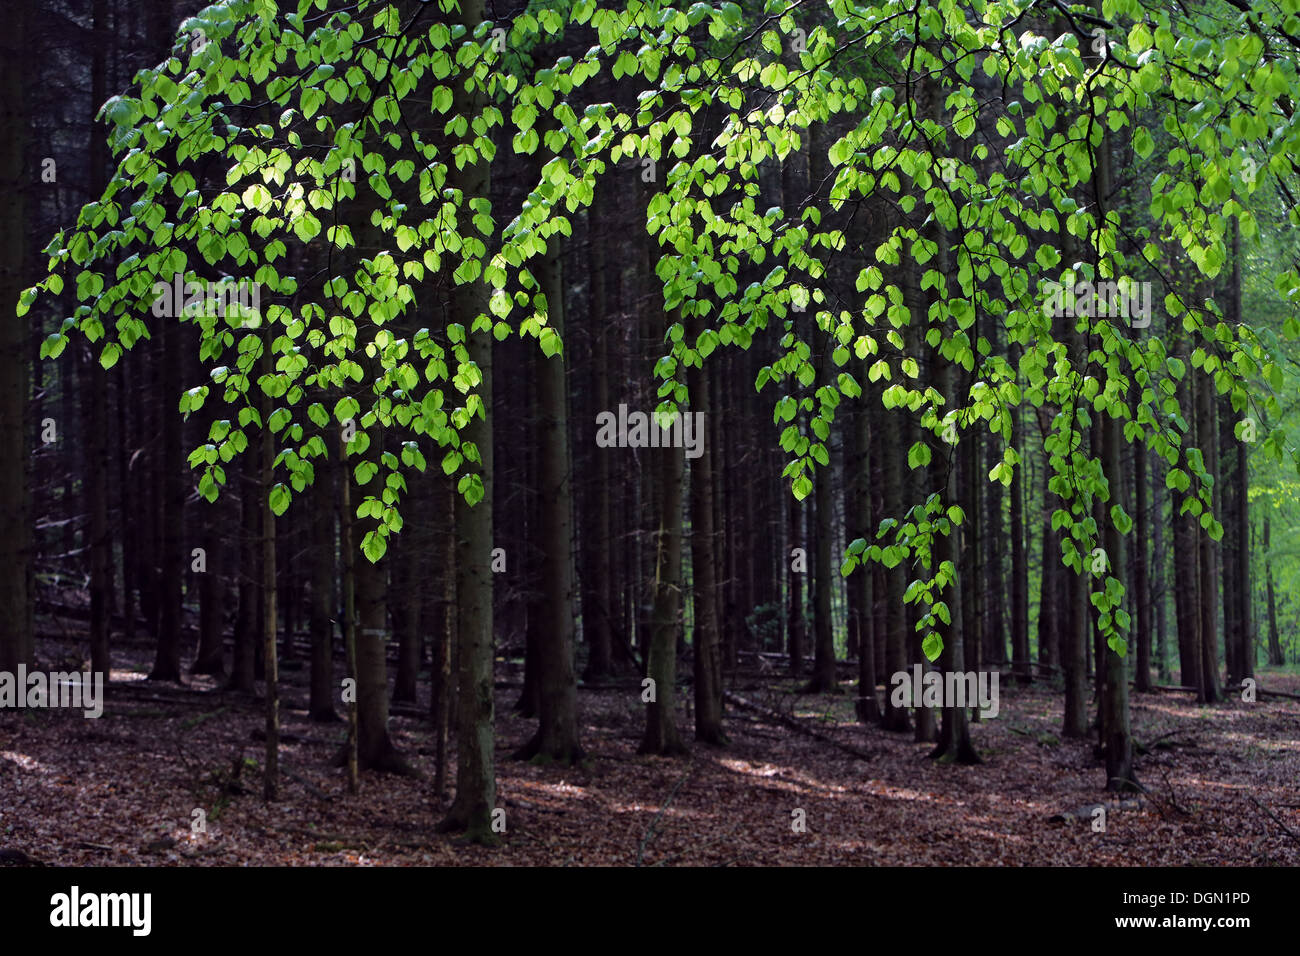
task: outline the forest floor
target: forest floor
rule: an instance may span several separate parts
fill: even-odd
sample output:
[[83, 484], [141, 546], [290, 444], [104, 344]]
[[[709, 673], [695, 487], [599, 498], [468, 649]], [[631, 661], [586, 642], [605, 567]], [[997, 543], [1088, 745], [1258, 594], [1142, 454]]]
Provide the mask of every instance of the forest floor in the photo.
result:
[[[420, 779], [363, 772], [360, 795], [347, 795], [342, 771], [330, 766], [344, 736], [343, 726], [306, 720], [306, 668], [284, 671], [281, 766], [291, 773], [276, 803], [261, 798], [262, 709], [258, 701], [219, 690], [205, 677], [184, 688], [145, 680], [153, 652], [144, 644], [124, 648], [119, 641], [105, 713], [91, 722], [78, 711], [0, 711], [0, 849], [56, 865], [1300, 865], [1300, 701], [1270, 697], [1199, 707], [1188, 693], [1135, 694], [1131, 700], [1139, 779], [1150, 789], [1138, 807], [1107, 794], [1092, 741], [1060, 739], [1060, 695], [1041, 683], [1023, 689], [1003, 680], [999, 715], [972, 725], [972, 740], [984, 762], [975, 766], [940, 765], [926, 757], [932, 746], [855, 722], [850, 683], [840, 695], [797, 695], [795, 683], [770, 677], [738, 678], [731, 689], [750, 701], [790, 715], [823, 736], [819, 740], [766, 717], [728, 707], [729, 747], [692, 746], [689, 758], [638, 757], [643, 710], [638, 684], [578, 692], [583, 742], [589, 756], [577, 767], [511, 761], [510, 752], [530, 736], [535, 722], [511, 715], [518, 689], [503, 687], [497, 695], [497, 804], [507, 812], [500, 847], [466, 846], [433, 830], [444, 806], [431, 795], [432, 741], [427, 721], [399, 714], [390, 721], [394, 741], [424, 776]], [[56, 641], [42, 640], [44, 670], [68, 670], [85, 642], [67, 635], [61, 656]], [[1258, 680], [1264, 689], [1300, 694], [1300, 677], [1266, 670]], [[1063, 821], [1053, 816], [1110, 801], [1103, 831], [1087, 809]], [[498, 662], [498, 681], [518, 681], [518, 668]], [[206, 814], [206, 833], [192, 832], [196, 808]], [[692, 723], [683, 708], [678, 721], [688, 742]], [[400, 709], [413, 715], [427, 711], [424, 702]], [[828, 740], [868, 754], [864, 760]]]

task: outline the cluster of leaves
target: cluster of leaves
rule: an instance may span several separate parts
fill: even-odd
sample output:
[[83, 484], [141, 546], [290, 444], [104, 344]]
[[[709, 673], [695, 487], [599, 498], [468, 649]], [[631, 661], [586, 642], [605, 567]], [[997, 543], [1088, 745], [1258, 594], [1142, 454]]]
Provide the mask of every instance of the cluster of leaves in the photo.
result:
[[[232, 270], [264, 285], [269, 303], [256, 318], [200, 319], [202, 357], [236, 420], [220, 419], [191, 460], [210, 499], [226, 481], [222, 466], [248, 446], [247, 428], [270, 428], [279, 446], [272, 503], [278, 513], [309, 484], [330, 423], [360, 421], [348, 451], [363, 487], [384, 471], [383, 489], [357, 508], [381, 522], [362, 547], [376, 561], [399, 528], [405, 469], [424, 470], [427, 439], [443, 450], [442, 467], [472, 505], [482, 494], [475, 448], [459, 432], [485, 409], [467, 335], [531, 335], [548, 356], [562, 347], [529, 266], [593, 199], [597, 179], [626, 157], [672, 164], [646, 210], [646, 226], [663, 250], [656, 266], [672, 321], [659, 365], [661, 410], [689, 400], [680, 372], [725, 344], [746, 348], [770, 321], [786, 322], [782, 350], [756, 383], [786, 388], [773, 407], [795, 496], [808, 494], [813, 469], [829, 464], [829, 429], [838, 405], [876, 381], [885, 410], [908, 410], [955, 448], [961, 432], [984, 426], [1007, 446], [989, 479], [1008, 483], [1019, 462], [1009, 444], [1014, 409], [1022, 403], [1057, 410], [1048, 450], [1066, 563], [1080, 573], [1098, 535], [1091, 502], [1109, 495], [1101, 469], [1079, 440], [1095, 414], [1124, 420], [1126, 437], [1169, 459], [1172, 486], [1198, 489], [1189, 502], [1212, 534], [1211, 492], [1174, 393], [1187, 368], [1155, 339], [1130, 339], [1109, 317], [1080, 317], [1081, 355], [1055, 337], [1034, 281], [1045, 274], [1129, 283], [1160, 274], [1166, 245], [1178, 245], [1205, 278], [1223, 268], [1230, 221], [1256, 234], [1248, 204], [1258, 168], [1284, 178], [1294, 162], [1294, 0], [1255, 10], [1190, 15], [1134, 0], [1052, 5], [1045, 20], [1033, 0], [829, 1], [813, 11], [783, 0], [753, 6], [581, 0], [531, 4], [507, 24], [464, 25], [458, 3], [302, 0], [287, 15], [274, 0], [223, 0], [187, 22], [168, 61], [139, 75], [135, 92], [104, 104], [118, 168], [104, 194], [48, 246], [49, 277], [22, 295], [20, 312], [74, 275], [80, 305], [41, 350], [55, 357], [74, 330], [99, 343], [106, 367], [150, 332], [144, 319], [154, 282]], [[1199, 341], [1192, 359], [1241, 410], [1255, 380], [1279, 387], [1278, 346], [1165, 281], [1164, 307]], [[907, 593], [924, 606], [927, 649], [937, 653], [949, 565], [930, 569], [934, 535], [950, 534], [963, 517], [941, 494], [851, 545], [843, 567], [917, 559], [926, 572]], [[1144, 157], [1168, 145], [1149, 207], [1156, 234], [1133, 243], [1140, 224], [1086, 197], [1107, 135]], [[891, 206], [898, 219], [858, 277], [859, 302], [827, 308], [826, 264], [848, 241], [829, 220], [848, 202]], [[829, 143], [830, 198], [795, 208], [758, 210], [760, 166], [787, 161], [821, 128], [848, 129]], [[503, 227], [487, 198], [459, 188], [465, 171], [501, 163], [496, 144], [508, 142], [513, 153], [549, 156], [522, 209]], [[404, 321], [443, 301], [442, 276], [453, 285], [481, 284], [486, 310], [407, 334]], [[305, 296], [285, 263], [292, 242], [328, 261], [320, 295]], [[810, 305], [839, 373], [818, 379], [811, 349], [789, 318]], [[1093, 596], [1112, 646], [1123, 649], [1122, 583], [1109, 576]], [[583, 86], [603, 71], [637, 92], [633, 110], [583, 100]], [[932, 353], [968, 373], [960, 395], [924, 382], [921, 362]], [[579, 29], [595, 36], [587, 53], [535, 64], [540, 49]], [[410, 435], [400, 455], [371, 448], [367, 428], [375, 423]], [[1300, 279], [1295, 267], [1278, 272], [1277, 291], [1294, 302]], [[992, 346], [994, 323], [1021, 354], [1015, 365]], [[916, 267], [927, 306], [908, 301], [904, 275]], [[185, 413], [201, 407], [212, 386], [202, 383], [181, 399]], [[223, 187], [193, 173], [213, 161], [227, 167]], [[1062, 261], [1062, 232], [1087, 251], [1079, 261]], [[741, 289], [739, 275], [772, 259], [771, 272]], [[722, 110], [721, 134], [704, 141], [705, 114]], [[1261, 447], [1280, 458], [1285, 435], [1273, 430]], [[928, 442], [908, 454], [912, 468], [930, 463]], [[1116, 505], [1109, 517], [1124, 532], [1130, 520]], [[949, 238], [941, 265], [934, 230]], [[1141, 123], [1163, 114], [1162, 130]]]

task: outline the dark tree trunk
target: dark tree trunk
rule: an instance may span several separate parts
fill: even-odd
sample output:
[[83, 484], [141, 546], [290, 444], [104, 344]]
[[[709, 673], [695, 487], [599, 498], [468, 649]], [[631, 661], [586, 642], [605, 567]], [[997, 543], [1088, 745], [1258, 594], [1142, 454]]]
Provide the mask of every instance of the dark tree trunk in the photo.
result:
[[1263, 546], [1265, 557], [1265, 572], [1268, 631], [1269, 662], [1271, 666], [1284, 666], [1285, 659], [1281, 648], [1277, 620], [1275, 591], [1270, 550], [1271, 546], [1271, 520], [1266, 517], [1264, 521]]
[[1133, 552], [1133, 582], [1136, 613], [1134, 638], [1135, 648], [1135, 689], [1141, 692], [1150, 691], [1152, 685], [1150, 664], [1152, 641], [1152, 599], [1148, 561], [1148, 544], [1152, 522], [1150, 513], [1149, 488], [1147, 473], [1147, 452], [1144, 445], [1134, 444], [1134, 478], [1136, 497], [1134, 513], [1135, 531], [1132, 542]]
[[680, 620], [683, 451], [680, 447], [656, 450], [653, 460], [660, 476], [661, 492], [659, 500], [654, 597], [647, 669], [647, 676], [652, 682], [653, 699], [647, 702], [645, 731], [638, 752], [643, 754], [678, 755], [686, 752], [675, 721], [676, 641]]
[[336, 590], [337, 548], [335, 526], [335, 468], [331, 459], [323, 459], [316, 464], [314, 485], [310, 493], [313, 503], [309, 532], [313, 558], [311, 562], [311, 600], [309, 618], [311, 657], [309, 714], [311, 721], [334, 722], [339, 719], [335, 707], [337, 685], [334, 679], [333, 645], [335, 616], [339, 605]]
[[[496, 798], [494, 759], [494, 682], [493, 577], [490, 558], [493, 545], [493, 340], [490, 332], [469, 330], [473, 317], [487, 313], [487, 289], [480, 281], [456, 286], [451, 295], [453, 319], [466, 325], [466, 357], [478, 367], [482, 379], [477, 391], [482, 404], [461, 433], [462, 442], [472, 442], [480, 457], [477, 468], [467, 462], [465, 474], [480, 481], [482, 496], [472, 507], [461, 494], [456, 498], [457, 648], [458, 747], [456, 795], [439, 829], [464, 830], [470, 842], [495, 843], [498, 839], [491, 827]], [[490, 198], [489, 167], [481, 160], [448, 174], [449, 185], [462, 190], [466, 203]], [[453, 113], [476, 117], [486, 105], [486, 96], [479, 90], [465, 91], [458, 83], [453, 86]], [[458, 21], [471, 31], [484, 20], [484, 0], [463, 0]]]
[[[277, 576], [275, 516], [270, 503], [270, 496], [274, 481], [273, 467], [275, 459], [274, 435], [266, 424], [270, 421], [272, 406], [270, 397], [264, 393], [261, 398], [261, 456], [262, 578], [265, 687], [265, 755], [263, 796], [268, 802], [277, 799], [279, 782], [279, 690], [278, 685], [276, 587]], [[262, 376], [270, 378], [274, 371], [274, 361], [271, 348], [272, 338], [269, 325], [263, 341]]]
[[238, 607], [234, 630], [234, 645], [233, 666], [228, 686], [232, 689], [251, 694], [255, 689], [255, 646], [261, 638], [261, 613], [259, 596], [260, 552], [258, 545], [258, 527], [259, 511], [257, 486], [253, 480], [250, 466], [246, 466], [249, 473], [244, 475], [240, 491], [241, 527], [238, 545], [240, 553], [238, 580]]
[[[1198, 534], [1199, 554], [1199, 591], [1197, 609], [1200, 615], [1202, 697], [1206, 703], [1220, 700], [1218, 641], [1218, 546], [1207, 534]], [[1218, 454], [1213, 381], [1207, 376], [1201, 376], [1196, 383], [1197, 408], [1196, 412], [1197, 444], [1202, 451], [1206, 472], [1217, 489], [1218, 483]]]
[[8, 313], [0, 324], [0, 507], [5, 531], [0, 537], [0, 617], [5, 623], [0, 629], [0, 670], [15, 673], [19, 664], [31, 663], [34, 651], [32, 599], [30, 589], [31, 544], [29, 487], [26, 468], [31, 455], [26, 429], [28, 390], [28, 319], [16, 319], [12, 309], [26, 285], [27, 199], [31, 159], [28, 149], [28, 107], [35, 87], [31, 48], [27, 36], [28, 4], [20, 3], [7, 10], [5, 29], [0, 32], [0, 122], [6, 132], [0, 154], [0, 216], [6, 227], [0, 240], [0, 294]]
[[1030, 684], [1033, 679], [1029, 643], [1029, 578], [1025, 519], [1023, 413], [1018, 407], [1013, 413], [1012, 448], [1020, 459], [1014, 468], [1009, 493], [1011, 552], [1010, 612], [1013, 672], [1018, 684]]
[[390, 611], [394, 634], [398, 643], [398, 660], [393, 692], [393, 701], [412, 703], [416, 700], [416, 691], [423, 654], [422, 621], [424, 582], [421, 542], [411, 542], [411, 536], [421, 527], [419, 491], [413, 488], [406, 501], [405, 537], [398, 534], [392, 544]]
[[182, 620], [182, 572], [187, 563], [184, 558], [184, 475], [182, 447], [182, 422], [176, 406], [181, 394], [180, 378], [182, 326], [180, 318], [164, 318], [160, 320], [163, 347], [162, 402], [157, 411], [162, 420], [162, 454], [160, 463], [162, 491], [160, 520], [162, 541], [157, 652], [149, 679], [180, 682], [181, 677], [180, 653]]
[[[107, 440], [108, 375], [94, 356], [95, 346], [77, 352], [83, 359], [80, 386], [84, 413], [86, 496], [89, 515], [88, 531], [90, 555], [90, 645], [92, 673], [103, 674], [106, 682], [111, 669], [109, 649], [109, 618], [112, 600], [111, 587], [112, 539], [108, 523], [108, 477], [110, 473]], [[93, 26], [96, 37], [92, 59], [91, 96], [95, 109], [107, 99], [107, 59], [115, 40], [108, 24], [108, 0], [94, 0], [92, 6]], [[107, 142], [101, 134], [91, 139], [90, 162], [90, 187], [92, 197], [99, 198], [106, 184], [108, 157]]]
[[[881, 723], [882, 715], [876, 693], [877, 679], [875, 647], [878, 637], [875, 626], [874, 564], [866, 563], [854, 571], [848, 582], [849, 591], [857, 595], [854, 610], [857, 633], [858, 665], [858, 692], [855, 707], [856, 716], [863, 723], [874, 724]], [[872, 521], [872, 433], [869, 405], [859, 405], [852, 424], [852, 447], [856, 454], [856, 460], [846, 457], [846, 484], [849, 494], [846, 498], [852, 508], [846, 515], [853, 533], [870, 541], [875, 536]]]
[[[525, 760], [533, 757], [573, 764], [586, 755], [579, 741], [574, 657], [575, 591], [573, 552], [572, 489], [570, 475], [565, 357], [562, 351], [548, 358], [539, 355], [538, 409], [542, 419], [539, 431], [539, 459], [540, 543], [543, 555], [541, 580], [540, 625], [537, 642], [539, 725], [535, 736], [514, 755]], [[548, 310], [548, 323], [563, 341], [565, 337], [564, 282], [559, 239], [551, 239], [540, 275]]]
[[[715, 577], [715, 542], [713, 488], [713, 468], [714, 448], [701, 434], [700, 455], [693, 461], [690, 480], [691, 550], [693, 575], [695, 740], [720, 746], [729, 742], [723, 727], [722, 653], [719, 626], [718, 593]], [[701, 363], [687, 368], [687, 376], [691, 414], [699, 413], [705, 431], [713, 412], [710, 404], [709, 379]], [[693, 337], [698, 337], [703, 325], [697, 318], [693, 322]]]
[[[613, 659], [611, 654], [615, 593], [612, 582], [611, 460], [608, 451], [597, 448], [594, 454], [596, 492], [591, 500], [592, 518], [589, 522], [590, 579], [584, 582], [583, 623], [589, 654], [584, 676], [588, 680], [607, 676], [613, 672]], [[590, 228], [588, 262], [591, 285], [591, 306], [589, 319], [595, 344], [594, 367], [594, 405], [597, 413], [610, 410], [609, 377], [609, 314], [606, 280], [605, 237], [594, 235], [601, 220], [594, 207], [589, 219]]]
[[803, 647], [805, 630], [804, 591], [803, 585], [806, 578], [806, 557], [807, 543], [803, 534], [803, 504], [790, 496], [787, 501], [789, 551], [786, 561], [788, 569], [787, 652], [791, 677], [799, 678], [803, 669]]
[[219, 503], [202, 505], [207, 532], [204, 536], [204, 571], [197, 573], [200, 606], [199, 645], [196, 657], [190, 668], [190, 674], [225, 675], [224, 642], [225, 609], [228, 596], [224, 578], [225, 562], [225, 542], [218, 525]]
[[[904, 600], [905, 588], [904, 567], [897, 566], [885, 570], [887, 585], [885, 599], [887, 615], [885, 637], [886, 647], [884, 713], [883, 728], [888, 731], [905, 733], [912, 727], [906, 706], [896, 706], [890, 691], [893, 676], [908, 671], [908, 651], [909, 623]], [[905, 512], [904, 488], [906, 471], [905, 450], [899, 413], [893, 410], [884, 415], [886, 460], [884, 464], [885, 476], [885, 515], [899, 517]]]

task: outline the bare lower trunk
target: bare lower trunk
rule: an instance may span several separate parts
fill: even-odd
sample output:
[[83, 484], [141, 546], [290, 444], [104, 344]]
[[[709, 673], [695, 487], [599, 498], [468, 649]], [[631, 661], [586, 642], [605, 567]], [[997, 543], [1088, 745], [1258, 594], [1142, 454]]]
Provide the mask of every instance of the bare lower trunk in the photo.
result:
[[683, 453], [681, 448], [658, 449], [657, 458], [661, 489], [658, 523], [651, 635], [647, 665], [647, 676], [653, 683], [649, 688], [653, 698], [647, 702], [645, 729], [638, 753], [672, 755], [686, 753], [675, 720], [676, 642], [680, 618]]

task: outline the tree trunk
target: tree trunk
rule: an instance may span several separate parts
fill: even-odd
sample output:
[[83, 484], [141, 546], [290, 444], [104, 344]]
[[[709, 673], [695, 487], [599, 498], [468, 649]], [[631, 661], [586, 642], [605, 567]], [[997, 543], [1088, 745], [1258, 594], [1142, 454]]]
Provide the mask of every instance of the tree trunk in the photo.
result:
[[662, 448], [652, 452], [652, 459], [660, 476], [661, 492], [658, 497], [659, 503], [653, 605], [647, 671], [652, 699], [647, 702], [645, 730], [638, 752], [643, 754], [674, 755], [685, 754], [687, 749], [681, 740], [675, 719], [676, 642], [680, 618], [682, 510], [682, 490], [684, 455], [682, 448]]
[[255, 645], [261, 635], [261, 623], [259, 579], [260, 554], [258, 532], [259, 514], [257, 485], [253, 477], [251, 464], [246, 464], [240, 494], [241, 526], [238, 547], [240, 552], [238, 586], [238, 607], [234, 630], [234, 645], [233, 666], [228, 688], [250, 694], [255, 692]]
[[225, 584], [225, 545], [218, 521], [222, 502], [203, 503], [204, 525], [207, 531], [203, 538], [205, 567], [199, 575], [200, 627], [198, 653], [190, 668], [190, 674], [224, 675], [224, 641], [225, 609], [228, 596]]
[[[575, 596], [571, 473], [569, 461], [566, 366], [563, 350], [548, 358], [538, 355], [539, 462], [540, 542], [542, 553], [540, 623], [537, 642], [539, 725], [534, 737], [514, 754], [517, 759], [541, 758], [574, 765], [586, 754], [579, 741], [574, 657]], [[542, 291], [547, 301], [548, 323], [561, 341], [565, 341], [564, 281], [559, 238], [551, 238], [541, 270]]]
[[1029, 580], [1025, 517], [1023, 412], [1018, 406], [1013, 413], [1012, 447], [1020, 460], [1015, 466], [1009, 491], [1011, 550], [1011, 568], [1010, 599], [1012, 658], [1013, 670], [1017, 683], [1023, 685], [1031, 683], [1033, 679], [1029, 643]]
[[339, 453], [338, 499], [339, 505], [339, 547], [342, 564], [343, 635], [348, 679], [352, 682], [350, 692], [344, 698], [346, 704], [348, 731], [344, 752], [349, 794], [356, 794], [359, 790], [359, 719], [357, 699], [357, 642], [356, 569], [357, 545], [353, 534], [354, 514], [351, 499], [351, 476], [347, 464], [347, 445], [340, 434]]
[[[933, 567], [936, 571], [950, 561], [956, 573], [938, 597], [947, 603], [951, 624], [939, 632], [944, 644], [938, 661], [942, 673], [960, 673], [966, 670], [964, 654], [970, 635], [966, 628], [968, 602], [963, 599], [963, 579], [979, 582], [976, 564], [978, 541], [961, 526], [951, 524], [948, 534], [939, 533], [934, 544]], [[982, 465], [970, 452], [979, 442], [978, 432], [967, 435], [965, 445], [943, 446], [930, 462], [931, 486], [939, 492], [945, 511], [953, 504], [959, 504], [968, 518], [978, 512], [979, 487], [982, 483]], [[967, 706], [955, 706], [955, 701], [945, 699], [937, 747], [929, 755], [942, 763], [976, 764], [981, 762], [970, 740]], [[953, 365], [936, 354], [934, 361], [933, 379], [946, 397], [945, 410], [958, 407], [958, 375]], [[946, 235], [939, 229], [939, 263], [946, 264], [948, 260]]]
[[[612, 519], [610, 455], [597, 448], [594, 455], [595, 474], [594, 519], [591, 523], [591, 539], [586, 543], [591, 552], [592, 579], [586, 582], [583, 621], [589, 652], [584, 678], [588, 680], [604, 677], [612, 673], [614, 668], [611, 650], [615, 616], [615, 594], [613, 583]], [[595, 343], [594, 372], [594, 403], [596, 412], [610, 411], [608, 325], [610, 320], [606, 283], [605, 237], [594, 235], [600, 220], [593, 208], [589, 221], [590, 226], [588, 265], [591, 283], [591, 306], [589, 319]]]
[[[77, 350], [83, 360], [80, 381], [85, 439], [85, 485], [89, 518], [88, 532], [90, 555], [90, 645], [92, 673], [103, 674], [106, 682], [111, 669], [109, 650], [109, 617], [111, 606], [111, 583], [112, 541], [108, 524], [108, 477], [110, 473], [107, 445], [108, 378], [91, 348]], [[91, 96], [95, 108], [107, 99], [107, 58], [115, 40], [108, 24], [108, 0], [94, 0], [92, 7], [93, 27], [96, 37], [92, 59]], [[96, 135], [91, 138], [90, 161], [90, 195], [96, 199], [103, 193], [107, 177], [108, 151], [105, 137]]]
[[833, 585], [831, 556], [833, 536], [833, 469], [830, 464], [819, 468], [813, 476], [816, 532], [813, 543], [815, 551], [814, 582], [814, 667], [806, 693], [839, 692], [832, 624], [832, 593]]
[[[431, 714], [435, 737], [434, 750], [435, 758], [434, 797], [440, 806], [445, 798], [447, 750], [449, 719], [451, 713], [455, 674], [452, 658], [457, 642], [457, 608], [456, 535], [453, 527], [446, 532], [442, 550], [442, 625], [433, 645], [433, 658], [431, 666]], [[450, 516], [455, 514], [457, 497], [454, 482], [448, 478], [443, 484], [444, 504], [443, 513]]]
[[[279, 697], [277, 655], [276, 548], [275, 515], [269, 501], [274, 481], [273, 469], [275, 458], [274, 437], [268, 425], [272, 411], [272, 403], [268, 394], [261, 395], [261, 440], [262, 580], [266, 724], [264, 783], [264, 800], [271, 801], [277, 799], [279, 782]], [[272, 336], [269, 324], [263, 342], [263, 376], [270, 377], [274, 372], [274, 361], [271, 348]]]
[[[356, 639], [356, 688], [358, 723], [358, 759], [360, 768], [399, 773], [411, 773], [411, 768], [395, 748], [388, 730], [389, 706], [386, 652], [388, 633], [388, 554], [373, 562], [363, 553], [354, 563], [355, 602], [358, 619]], [[377, 526], [377, 519], [367, 518], [354, 530], [360, 547], [367, 529], [374, 530]], [[377, 428], [371, 430], [370, 447], [377, 454], [383, 442]], [[357, 495], [364, 496], [358, 487]]]
[[409, 703], [415, 702], [419, 671], [423, 656], [422, 601], [424, 578], [422, 572], [421, 543], [411, 539], [422, 526], [419, 487], [412, 487], [406, 498], [404, 533], [395, 536], [390, 547], [392, 587], [390, 593], [390, 612], [394, 634], [398, 642], [398, 660], [392, 700]]
[[[481, 377], [471, 418], [461, 433], [462, 443], [470, 442], [478, 452], [478, 465], [466, 461], [464, 474], [471, 490], [476, 480], [482, 497], [472, 506], [458, 493], [455, 512], [456, 527], [458, 715], [457, 789], [452, 805], [439, 827], [443, 830], [464, 830], [471, 843], [497, 843], [497, 837], [490, 827], [496, 800], [494, 760], [494, 680], [493, 579], [490, 554], [493, 547], [493, 339], [490, 332], [470, 328], [477, 315], [488, 314], [486, 288], [481, 281], [455, 286], [451, 295], [452, 319], [465, 327], [466, 359], [478, 367]], [[461, 169], [448, 171], [448, 186], [462, 190], [466, 205], [489, 198], [489, 166], [480, 158]], [[453, 114], [476, 118], [486, 106], [486, 97], [476, 85], [470, 92], [453, 84]], [[484, 0], [463, 0], [459, 22], [471, 31], [484, 19]]]
[[16, 319], [12, 311], [26, 285], [27, 195], [30, 174], [28, 148], [28, 106], [35, 86], [31, 50], [26, 33], [29, 4], [19, 3], [7, 11], [5, 31], [0, 31], [0, 123], [6, 131], [5, 145], [0, 151], [0, 220], [7, 224], [0, 242], [0, 295], [10, 313], [0, 323], [0, 494], [4, 531], [0, 536], [0, 621], [0, 670], [15, 673], [19, 664], [32, 663], [34, 651], [32, 602], [29, 585], [31, 557], [30, 504], [26, 470], [30, 455], [26, 429], [28, 390], [27, 349], [29, 319]]
[[[713, 410], [710, 403], [709, 380], [700, 360], [686, 370], [690, 403], [689, 414], [696, 415], [702, 424], [700, 455], [693, 461], [690, 480], [691, 548], [693, 575], [695, 740], [721, 746], [729, 741], [723, 727], [723, 694], [721, 641], [719, 628], [718, 594], [715, 576], [715, 545], [713, 479], [714, 447], [704, 439]], [[697, 340], [704, 324], [696, 316], [692, 321], [692, 339]]]
[[1270, 519], [1266, 517], [1264, 522], [1263, 543], [1265, 558], [1265, 571], [1268, 632], [1269, 662], [1271, 666], [1284, 666], [1285, 660], [1281, 647], [1277, 621], [1275, 591], [1270, 550], [1271, 544], [1271, 528]]
[[1140, 444], [1134, 444], [1135, 520], [1133, 585], [1136, 604], [1135, 652], [1135, 689], [1141, 692], [1150, 691], [1152, 685], [1150, 664], [1152, 640], [1152, 600], [1148, 562], [1148, 543], [1151, 525], [1146, 447]]
[[334, 618], [337, 612], [336, 575], [338, 549], [335, 536], [335, 467], [332, 458], [323, 458], [316, 464], [314, 485], [310, 493], [313, 503], [309, 533], [312, 549], [309, 621], [311, 654], [309, 718], [318, 722], [336, 722], [339, 718], [335, 709], [336, 688], [333, 657]]
[[149, 679], [179, 682], [181, 678], [180, 655], [182, 619], [182, 572], [187, 563], [184, 559], [184, 460], [182, 450], [182, 422], [176, 406], [182, 393], [180, 380], [182, 324], [178, 316], [160, 319], [163, 347], [162, 402], [157, 411], [162, 420], [162, 454], [160, 463], [162, 492], [160, 517], [162, 548], [159, 581], [159, 621], [155, 661]]
[[[1218, 651], [1218, 546], [1207, 534], [1197, 534], [1199, 549], [1199, 598], [1197, 606], [1200, 616], [1202, 696], [1205, 702], [1213, 703], [1220, 699]], [[1197, 444], [1202, 451], [1206, 472], [1217, 489], [1218, 483], [1218, 444], [1217, 440], [1213, 380], [1208, 376], [1199, 376], [1196, 385], [1197, 407], [1196, 412]]]
[[[804, 590], [803, 585], [807, 575], [806, 566], [807, 542], [803, 534], [803, 504], [790, 495], [787, 502], [789, 549], [786, 559], [788, 569], [787, 651], [790, 675], [796, 678], [801, 676], [803, 669], [803, 646], [805, 631]], [[795, 557], [796, 548], [802, 552], [801, 556]]]
[[[887, 584], [885, 599], [887, 620], [885, 636], [886, 656], [884, 677], [886, 686], [883, 726], [885, 730], [902, 733], [907, 732], [911, 726], [906, 705], [896, 706], [889, 691], [893, 675], [907, 672], [908, 658], [908, 619], [904, 602], [905, 589], [904, 566], [885, 569]], [[906, 462], [900, 417], [898, 411], [888, 411], [884, 416], [886, 460], [884, 464], [885, 476], [885, 515], [901, 519], [905, 509], [904, 495]]]
[[[848, 585], [857, 595], [858, 692], [855, 707], [856, 716], [862, 723], [879, 724], [883, 718], [876, 693], [877, 679], [875, 644], [880, 637], [875, 628], [874, 564], [864, 562], [849, 580]], [[872, 430], [869, 409], [875, 407], [864, 402], [859, 405], [853, 424], [854, 436], [853, 446], [858, 454], [846, 473], [845, 485], [850, 489], [852, 511], [847, 514], [852, 531], [868, 540], [875, 536], [872, 518]]]

